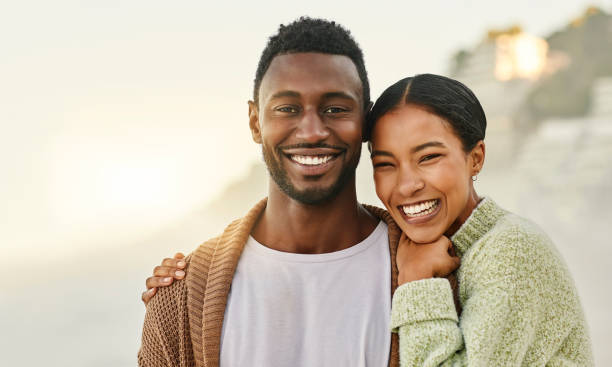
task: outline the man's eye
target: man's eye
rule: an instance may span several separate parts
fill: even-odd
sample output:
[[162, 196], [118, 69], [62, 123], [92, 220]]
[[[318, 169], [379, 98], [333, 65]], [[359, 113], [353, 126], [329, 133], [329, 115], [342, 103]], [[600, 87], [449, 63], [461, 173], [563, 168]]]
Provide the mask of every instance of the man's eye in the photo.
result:
[[324, 113], [329, 114], [333, 114], [347, 112], [347, 109], [340, 107], [326, 107], [328, 108], [324, 109]]
[[298, 112], [297, 108], [290, 106], [284, 106], [276, 108], [276, 111], [284, 113], [296, 113]]

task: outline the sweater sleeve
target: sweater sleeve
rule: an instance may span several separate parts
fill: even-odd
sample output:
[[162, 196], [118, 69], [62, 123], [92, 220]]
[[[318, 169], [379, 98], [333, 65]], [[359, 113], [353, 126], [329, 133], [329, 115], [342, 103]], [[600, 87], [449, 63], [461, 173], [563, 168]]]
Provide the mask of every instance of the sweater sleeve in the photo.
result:
[[[556, 341], [568, 339], [575, 324], [555, 293], [551, 298], [547, 293], [558, 288], [559, 280], [547, 254], [538, 251], [538, 246], [534, 246], [520, 233], [515, 232], [513, 236], [506, 236], [491, 246], [478, 249], [479, 252], [463, 270], [464, 293], [462, 299], [463, 310], [459, 322], [456, 314], [450, 286], [447, 280], [440, 278], [428, 279], [407, 283], [399, 287], [393, 296], [391, 326], [400, 335], [400, 363], [402, 367], [415, 366], [504, 366], [543, 365], [547, 362], [555, 359], [560, 346]], [[562, 366], [583, 366], [582, 362], [568, 358]], [[526, 353], [535, 349], [538, 353]], [[532, 361], [533, 356], [542, 359]], [[566, 319], [558, 315], [565, 315]]]
[[176, 367], [183, 367], [194, 366], [192, 348], [190, 340], [189, 325], [186, 307], [187, 291], [184, 281], [175, 281], [171, 286], [159, 288], [157, 293], [147, 305], [142, 334], [142, 344], [138, 354], [138, 366], [159, 367], [165, 366]]

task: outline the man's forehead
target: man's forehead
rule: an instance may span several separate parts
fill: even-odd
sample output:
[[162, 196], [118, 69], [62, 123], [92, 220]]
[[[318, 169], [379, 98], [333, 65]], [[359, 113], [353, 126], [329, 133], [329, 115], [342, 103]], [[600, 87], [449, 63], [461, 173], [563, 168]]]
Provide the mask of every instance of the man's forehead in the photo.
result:
[[277, 55], [272, 61], [262, 80], [260, 88], [260, 98], [265, 99], [276, 93], [284, 90], [296, 92], [300, 94], [337, 92], [341, 91], [355, 95], [358, 100], [362, 100], [362, 84], [356, 66], [348, 56], [317, 53], [292, 53], [288, 54]]

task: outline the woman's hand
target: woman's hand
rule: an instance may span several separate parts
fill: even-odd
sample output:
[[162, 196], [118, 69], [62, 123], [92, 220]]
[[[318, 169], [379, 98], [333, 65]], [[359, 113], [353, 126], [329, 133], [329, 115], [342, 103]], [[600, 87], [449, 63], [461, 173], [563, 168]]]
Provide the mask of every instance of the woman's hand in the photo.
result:
[[450, 240], [444, 236], [433, 242], [428, 244], [417, 244], [408, 239], [406, 235], [402, 232], [397, 252], [396, 260], [399, 272], [398, 281], [398, 285], [412, 281], [437, 277], [446, 277], [459, 267], [460, 263], [460, 259], [456, 256], [452, 256], [451, 253], [453, 246]]
[[147, 290], [142, 293], [141, 299], [146, 305], [155, 294], [158, 287], [163, 287], [171, 285], [174, 279], [180, 280], [184, 278], [185, 272], [181, 269], [184, 269], [186, 265], [185, 261], [183, 260], [185, 256], [181, 253], [176, 253], [173, 258], [165, 258], [160, 265], [155, 267], [152, 276], [146, 279], [146, 286]]

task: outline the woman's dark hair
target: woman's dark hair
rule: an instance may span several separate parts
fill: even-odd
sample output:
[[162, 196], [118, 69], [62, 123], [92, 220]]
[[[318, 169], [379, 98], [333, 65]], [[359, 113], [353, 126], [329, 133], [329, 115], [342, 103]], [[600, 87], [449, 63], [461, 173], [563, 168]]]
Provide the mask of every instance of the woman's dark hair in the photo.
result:
[[475, 95], [469, 88], [460, 82], [443, 76], [431, 74], [421, 74], [415, 76], [402, 79], [385, 90], [377, 100], [368, 116], [365, 133], [368, 140], [370, 140], [374, 125], [382, 116], [391, 111], [402, 106], [411, 104], [423, 107], [432, 113], [446, 120], [451, 126], [461, 141], [465, 152], [472, 151], [477, 142], [484, 139], [486, 127], [486, 117], [482, 107]]

